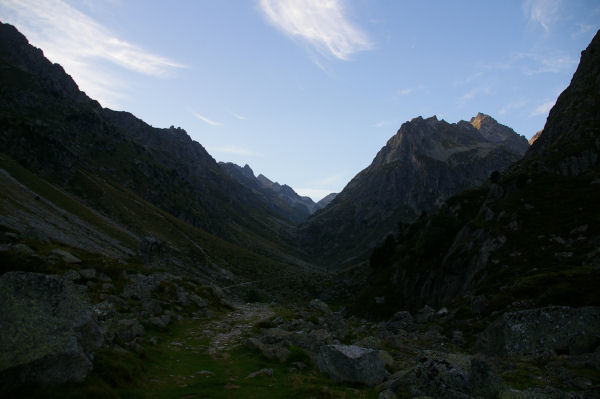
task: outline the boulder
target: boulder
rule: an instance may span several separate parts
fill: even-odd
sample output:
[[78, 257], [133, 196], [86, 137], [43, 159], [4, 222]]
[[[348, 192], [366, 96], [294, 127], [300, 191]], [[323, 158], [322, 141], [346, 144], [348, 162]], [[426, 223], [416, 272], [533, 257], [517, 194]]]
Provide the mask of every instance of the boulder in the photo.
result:
[[415, 316], [414, 320], [418, 323], [426, 323], [430, 321], [434, 318], [435, 314], [435, 310], [427, 305], [426, 305], [421, 309], [419, 310]]
[[103, 334], [93, 315], [91, 305], [82, 292], [70, 281], [59, 276], [24, 272], [8, 272], [0, 277], [0, 391], [6, 391], [24, 385], [53, 385], [71, 382], [82, 382], [92, 369], [93, 352], [103, 344]]
[[411, 314], [407, 311], [400, 311], [395, 313], [391, 319], [386, 323], [386, 329], [391, 332], [395, 334], [401, 330], [408, 331], [416, 331], [416, 326], [414, 320]]
[[341, 382], [358, 383], [373, 386], [382, 382], [387, 374], [384, 368], [384, 364], [379, 355], [379, 351], [360, 347], [352, 345], [348, 346], [344, 345], [325, 345], [321, 347], [318, 356], [318, 366], [320, 371], [328, 374], [331, 379], [337, 382]]
[[377, 389], [381, 390], [390, 389], [394, 391], [410, 392], [411, 397], [428, 396], [440, 398], [465, 399], [475, 397], [496, 397], [503, 388], [502, 379], [483, 361], [469, 355], [454, 353], [446, 353], [431, 351], [423, 351], [415, 366], [401, 371], [390, 376], [388, 380]]
[[329, 307], [326, 303], [319, 299], [314, 299], [310, 301], [309, 306], [311, 309], [315, 310], [324, 314], [330, 314], [331, 312], [330, 308]]
[[66, 263], [75, 264], [80, 263], [83, 261], [82, 260], [73, 255], [69, 252], [64, 250], [58, 249], [52, 249], [51, 253], [58, 256]]
[[143, 336], [145, 332], [144, 328], [137, 319], [122, 319], [117, 321], [115, 333], [117, 337], [118, 337], [125, 342], [129, 342], [133, 341], [136, 337]]
[[492, 355], [517, 354], [538, 356], [551, 353], [575, 355], [592, 352], [600, 345], [600, 307], [588, 307], [574, 308], [562, 306], [551, 306], [542, 308], [525, 310], [505, 313], [489, 325], [483, 333], [478, 337], [478, 349], [485, 353]]

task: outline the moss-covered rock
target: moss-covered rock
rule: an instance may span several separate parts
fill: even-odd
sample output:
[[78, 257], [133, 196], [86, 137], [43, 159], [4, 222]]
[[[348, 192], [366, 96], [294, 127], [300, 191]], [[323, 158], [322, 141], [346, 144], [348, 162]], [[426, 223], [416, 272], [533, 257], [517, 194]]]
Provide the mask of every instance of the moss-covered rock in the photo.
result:
[[93, 315], [90, 303], [84, 294], [70, 281], [55, 275], [21, 272], [10, 272], [0, 276], [0, 389], [4, 391], [23, 385], [40, 384], [47, 385], [83, 381], [92, 369], [92, 353], [102, 345], [104, 337]]

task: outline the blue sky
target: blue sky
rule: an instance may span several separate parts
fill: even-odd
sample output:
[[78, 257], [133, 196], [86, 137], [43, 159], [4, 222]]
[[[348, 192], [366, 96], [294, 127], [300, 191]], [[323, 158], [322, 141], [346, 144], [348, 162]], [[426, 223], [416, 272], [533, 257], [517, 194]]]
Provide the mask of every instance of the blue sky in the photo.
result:
[[600, 3], [596, 0], [511, 0], [496, 1], [270, 0], [0, 0], [0, 20], [13, 24], [53, 61], [60, 63], [86, 93], [106, 107], [130, 112], [156, 127], [181, 126], [218, 160], [246, 164], [273, 180], [291, 185], [296, 191], [317, 200], [330, 192], [339, 192], [354, 175], [365, 168], [402, 123], [417, 116], [437, 116], [451, 122], [468, 119], [483, 111], [529, 138], [544, 125], [549, 109], [569, 82], [583, 50], [600, 27]]

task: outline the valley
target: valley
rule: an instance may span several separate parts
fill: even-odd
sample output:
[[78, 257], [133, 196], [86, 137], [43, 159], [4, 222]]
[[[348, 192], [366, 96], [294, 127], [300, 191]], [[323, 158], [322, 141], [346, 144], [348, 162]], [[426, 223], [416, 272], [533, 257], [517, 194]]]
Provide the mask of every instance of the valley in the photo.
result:
[[365, 167], [340, 191], [317, 202], [245, 166], [217, 161], [181, 127], [155, 128], [127, 112], [112, 111], [87, 96], [59, 64], [52, 64], [13, 25], [0, 24], [0, 393], [6, 398], [289, 398], [597, 398], [600, 391], [600, 128], [600, 32], [582, 53], [578, 70], [551, 110], [542, 133], [530, 142], [486, 113], [455, 123], [422, 115], [404, 123]]

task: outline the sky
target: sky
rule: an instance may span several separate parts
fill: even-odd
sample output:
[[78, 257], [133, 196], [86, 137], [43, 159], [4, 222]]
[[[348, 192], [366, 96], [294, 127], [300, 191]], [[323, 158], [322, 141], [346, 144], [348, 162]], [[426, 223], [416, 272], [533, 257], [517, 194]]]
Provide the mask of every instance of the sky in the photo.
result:
[[14, 25], [53, 62], [60, 63], [86, 93], [107, 108], [128, 111], [155, 127], [182, 127], [218, 161], [249, 164], [253, 170], [317, 200], [332, 192], [339, 192], [359, 172], [366, 167], [406, 120], [435, 115], [453, 124], [484, 112], [528, 138], [543, 127], [549, 110], [567, 86], [578, 64], [580, 55], [600, 27], [600, 3], [596, 0], [421, 0], [417, 1], [347, 0], [0, 0], [0, 21]]

